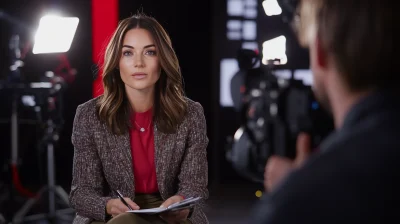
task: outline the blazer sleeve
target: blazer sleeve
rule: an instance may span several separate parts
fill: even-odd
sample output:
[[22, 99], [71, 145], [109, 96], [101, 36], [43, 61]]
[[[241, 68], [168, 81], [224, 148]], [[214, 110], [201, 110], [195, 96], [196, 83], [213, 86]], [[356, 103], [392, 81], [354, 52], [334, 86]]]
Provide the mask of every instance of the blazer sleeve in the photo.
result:
[[74, 146], [73, 171], [71, 191], [69, 197], [71, 207], [75, 209], [78, 214], [90, 218], [100, 221], [105, 221], [106, 217], [105, 209], [107, 201], [112, 197], [104, 197], [104, 193], [103, 190], [106, 183], [103, 173], [101, 161], [97, 152], [93, 134], [93, 127], [90, 123], [90, 119], [93, 119], [89, 110], [90, 108], [78, 106], [74, 120], [72, 136], [72, 143]]
[[202, 107], [199, 103], [195, 103], [193, 108], [189, 109], [189, 117], [187, 126], [189, 129], [187, 141], [187, 146], [181, 166], [180, 174], [178, 175], [179, 183], [178, 195], [181, 195], [186, 198], [189, 197], [201, 197], [204, 199], [199, 203], [200, 207], [208, 197], [209, 193], [207, 188], [208, 184], [208, 174], [207, 151], [207, 146], [209, 141], [207, 135], [206, 122]]

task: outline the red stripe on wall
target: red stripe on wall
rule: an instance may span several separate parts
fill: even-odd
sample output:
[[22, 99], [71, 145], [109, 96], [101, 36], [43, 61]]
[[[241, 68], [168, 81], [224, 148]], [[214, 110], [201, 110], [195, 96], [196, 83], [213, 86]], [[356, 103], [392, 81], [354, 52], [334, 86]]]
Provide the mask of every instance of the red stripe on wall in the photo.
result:
[[93, 84], [93, 97], [97, 97], [103, 93], [102, 78], [101, 76], [102, 72], [101, 67], [104, 61], [104, 52], [108, 41], [117, 26], [119, 18], [119, 11], [118, 0], [92, 0], [92, 59], [94, 64], [98, 65], [99, 70], [97, 73], [97, 77]]

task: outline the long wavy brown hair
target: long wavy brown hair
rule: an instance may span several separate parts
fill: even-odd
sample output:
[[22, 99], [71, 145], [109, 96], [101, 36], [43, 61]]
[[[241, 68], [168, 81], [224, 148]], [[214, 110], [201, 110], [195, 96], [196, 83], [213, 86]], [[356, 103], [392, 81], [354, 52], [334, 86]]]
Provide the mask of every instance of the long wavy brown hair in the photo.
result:
[[104, 59], [102, 78], [104, 91], [97, 102], [97, 111], [100, 121], [104, 122], [113, 133], [118, 135], [125, 134], [131, 126], [129, 116], [131, 109], [125, 90], [125, 86], [120, 76], [119, 70], [117, 69], [121, 55], [123, 41], [126, 34], [130, 29], [139, 28], [145, 29], [150, 32], [154, 40], [160, 62], [161, 70], [161, 75], [155, 86], [155, 96], [153, 108], [153, 120], [160, 131], [166, 133], [174, 133], [185, 116], [187, 112], [187, 104], [183, 88], [183, 82], [178, 59], [174, 50], [169, 36], [162, 26], [152, 17], [140, 13], [120, 21], [106, 48]]

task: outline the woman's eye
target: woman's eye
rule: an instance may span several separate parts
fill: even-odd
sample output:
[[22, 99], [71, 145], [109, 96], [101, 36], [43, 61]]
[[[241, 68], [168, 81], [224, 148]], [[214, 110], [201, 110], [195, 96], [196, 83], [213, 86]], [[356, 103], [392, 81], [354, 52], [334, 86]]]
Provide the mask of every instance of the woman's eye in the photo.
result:
[[147, 51], [146, 54], [149, 55], [156, 55], [156, 51]]
[[131, 56], [132, 54], [132, 52], [128, 51], [123, 52], [123, 55], [126, 56]]

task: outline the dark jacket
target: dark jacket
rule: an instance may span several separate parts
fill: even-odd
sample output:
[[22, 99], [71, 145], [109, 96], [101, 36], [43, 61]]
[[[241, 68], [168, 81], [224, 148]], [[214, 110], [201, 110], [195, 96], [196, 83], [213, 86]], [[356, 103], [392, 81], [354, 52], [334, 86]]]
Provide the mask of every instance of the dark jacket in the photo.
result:
[[258, 224], [319, 223], [389, 223], [390, 218], [397, 217], [394, 222], [398, 222], [400, 215], [400, 118], [400, 100], [397, 94], [378, 92], [363, 99], [353, 107], [346, 117], [342, 128], [334, 133], [322, 143], [320, 152], [312, 157], [303, 167], [293, 173], [273, 192], [263, 198], [255, 208], [250, 223]]

